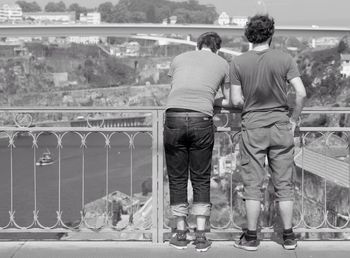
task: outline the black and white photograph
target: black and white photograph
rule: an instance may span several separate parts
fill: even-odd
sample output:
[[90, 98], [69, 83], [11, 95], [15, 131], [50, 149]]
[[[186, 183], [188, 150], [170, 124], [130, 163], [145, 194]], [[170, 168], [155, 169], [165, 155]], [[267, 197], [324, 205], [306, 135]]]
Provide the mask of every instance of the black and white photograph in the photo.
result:
[[71, 258], [88, 257], [99, 258], [252, 257], [345, 258], [350, 252], [350, 2], [345, 0], [32, 0], [0, 0], [0, 258]]

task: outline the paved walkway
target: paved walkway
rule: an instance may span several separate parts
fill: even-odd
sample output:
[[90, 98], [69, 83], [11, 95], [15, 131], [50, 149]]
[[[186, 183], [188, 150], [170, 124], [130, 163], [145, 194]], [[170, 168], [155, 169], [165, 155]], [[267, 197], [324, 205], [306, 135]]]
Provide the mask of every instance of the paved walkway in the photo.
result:
[[214, 242], [211, 249], [205, 253], [199, 253], [195, 251], [194, 246], [190, 246], [184, 251], [175, 249], [169, 246], [168, 243], [160, 244], [154, 244], [146, 242], [134, 242], [90, 241], [81, 242], [55, 241], [40, 241], [32, 242], [0, 242], [0, 258], [54, 258], [58, 257], [67, 258], [77, 258], [81, 257], [88, 258], [103, 258], [107, 257], [120, 258], [154, 258], [158, 257], [165, 258], [184, 258], [188, 257], [192, 258], [199, 257], [203, 258], [208, 257], [223, 258], [227, 257], [232, 258], [251, 258], [255, 257], [260, 258], [283, 258], [287, 257], [308, 258], [346, 258], [350, 256], [350, 241], [309, 241], [299, 242], [297, 250], [291, 251], [284, 250], [280, 245], [270, 241], [261, 243], [258, 251], [254, 252], [249, 252], [237, 249], [233, 247], [232, 242]]

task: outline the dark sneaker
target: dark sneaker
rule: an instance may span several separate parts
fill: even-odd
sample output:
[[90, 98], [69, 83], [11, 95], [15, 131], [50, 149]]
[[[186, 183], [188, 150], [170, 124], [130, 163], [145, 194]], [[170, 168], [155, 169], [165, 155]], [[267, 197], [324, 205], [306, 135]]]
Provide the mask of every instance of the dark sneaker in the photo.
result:
[[253, 240], [249, 240], [248, 242], [245, 237], [246, 233], [243, 233], [238, 241], [234, 242], [234, 246], [237, 248], [243, 249], [249, 251], [255, 251], [259, 248], [258, 247], [259, 244], [257, 239]]
[[289, 250], [294, 250], [297, 246], [297, 242], [295, 238], [295, 234], [293, 232], [286, 234], [287, 233], [283, 233], [283, 243], [282, 245], [284, 249]]
[[183, 250], [181, 249], [186, 249], [188, 244], [191, 241], [187, 240], [187, 230], [176, 230], [173, 234], [169, 242], [170, 245], [178, 249]]
[[196, 251], [201, 252], [206, 252], [210, 248], [212, 243], [206, 238], [205, 233], [204, 231], [196, 231], [196, 237], [193, 243], [195, 246]]

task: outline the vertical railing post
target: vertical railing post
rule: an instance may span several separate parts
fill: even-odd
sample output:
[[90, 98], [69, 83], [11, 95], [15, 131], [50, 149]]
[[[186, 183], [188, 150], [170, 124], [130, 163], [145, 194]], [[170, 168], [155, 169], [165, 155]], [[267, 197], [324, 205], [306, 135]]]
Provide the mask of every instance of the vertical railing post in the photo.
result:
[[158, 128], [158, 112], [153, 110], [152, 115], [152, 240], [153, 244], [158, 242], [158, 172], [158, 147], [159, 143], [158, 142], [159, 135]]
[[158, 175], [157, 179], [158, 183], [158, 226], [157, 224], [158, 232], [158, 243], [162, 243], [164, 241], [163, 237], [164, 229], [164, 161], [163, 140], [163, 132], [164, 110], [158, 110], [157, 113], [158, 120], [157, 124], [158, 132], [158, 146], [157, 150], [158, 158]]

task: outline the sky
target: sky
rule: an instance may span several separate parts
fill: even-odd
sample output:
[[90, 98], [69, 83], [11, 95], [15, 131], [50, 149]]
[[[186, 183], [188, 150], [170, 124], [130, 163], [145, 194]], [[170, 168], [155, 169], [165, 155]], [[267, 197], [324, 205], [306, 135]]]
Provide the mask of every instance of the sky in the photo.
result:
[[[276, 25], [294, 25], [309, 26], [313, 25], [324, 26], [333, 26], [350, 27], [350, 0], [198, 0], [202, 4], [212, 4], [216, 6], [218, 13], [225, 11], [231, 16], [251, 16], [258, 12], [262, 12], [266, 10], [269, 14], [275, 18]], [[116, 0], [63, 0], [67, 6], [73, 3], [77, 3], [82, 6], [91, 7], [96, 7], [101, 3], [109, 1], [115, 4], [119, 2]], [[58, 2], [61, 0], [27, 0], [27, 2], [35, 1], [43, 8], [49, 1]], [[16, 1], [0, 0], [0, 2], [14, 2]], [[185, 1], [183, 0], [175, 0], [178, 1]]]

